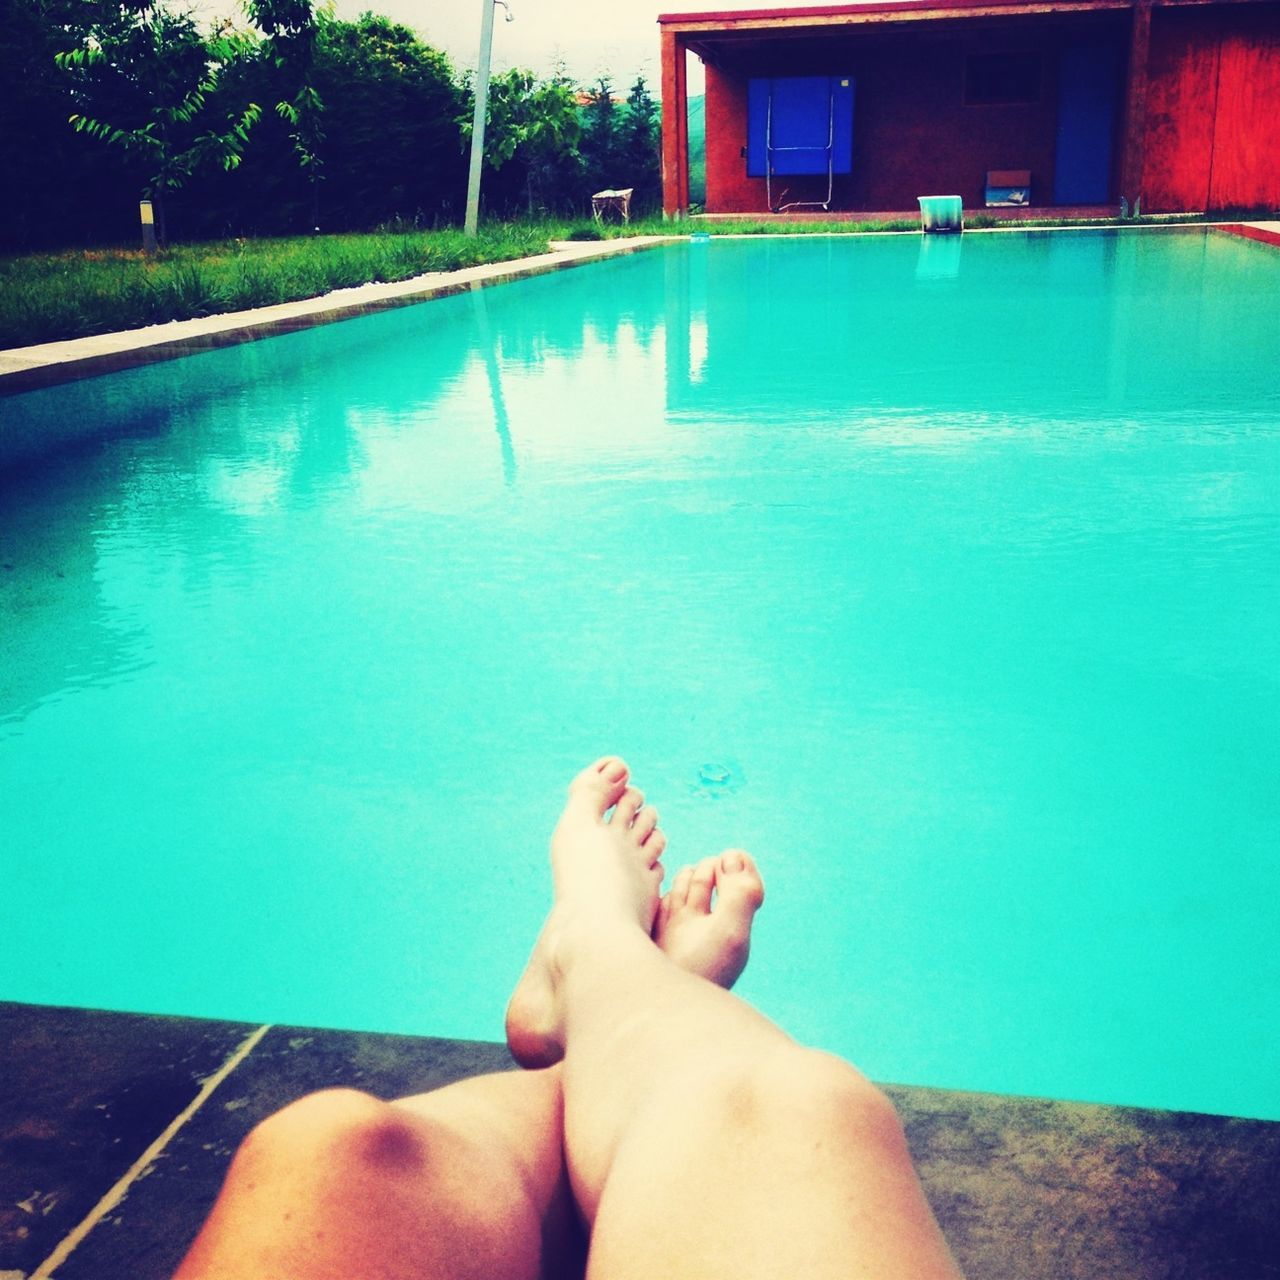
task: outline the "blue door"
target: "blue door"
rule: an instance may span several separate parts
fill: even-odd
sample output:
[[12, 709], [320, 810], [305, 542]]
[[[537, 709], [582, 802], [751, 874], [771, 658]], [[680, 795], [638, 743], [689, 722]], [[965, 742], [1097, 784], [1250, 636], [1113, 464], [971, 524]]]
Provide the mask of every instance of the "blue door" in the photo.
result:
[[1115, 128], [1121, 84], [1121, 60], [1118, 46], [1095, 45], [1064, 49], [1060, 64], [1057, 141], [1054, 180], [1054, 203], [1058, 205], [1108, 204], [1111, 196], [1111, 176]]

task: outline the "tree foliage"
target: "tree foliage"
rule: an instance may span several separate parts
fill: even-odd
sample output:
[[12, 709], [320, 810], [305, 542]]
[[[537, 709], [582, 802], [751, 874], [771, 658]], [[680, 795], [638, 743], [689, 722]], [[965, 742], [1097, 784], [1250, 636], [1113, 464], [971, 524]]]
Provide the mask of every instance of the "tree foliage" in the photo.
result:
[[[601, 76], [585, 94], [563, 73], [541, 81], [530, 71], [517, 69], [495, 77], [490, 83], [485, 149], [486, 182], [483, 191], [486, 210], [504, 215], [519, 211], [581, 215], [589, 211], [592, 192], [611, 187], [634, 187], [632, 210], [646, 213], [661, 202], [659, 111], [642, 76], [638, 76], [625, 103], [615, 98], [611, 77]], [[458, 121], [464, 137], [470, 139], [471, 103]]]
[[626, 108], [619, 130], [620, 161], [628, 176], [628, 184], [634, 187], [633, 206], [642, 212], [649, 212], [661, 206], [661, 121], [659, 107], [652, 97], [643, 76], [637, 76], [627, 97]]
[[317, 15], [310, 0], [245, 0], [245, 11], [266, 38], [266, 53], [280, 80], [280, 94], [275, 104], [275, 112], [287, 125], [294, 154], [311, 187], [311, 221], [314, 229], [319, 230], [319, 185], [323, 177], [323, 101], [314, 84], [316, 57], [322, 22], [328, 14]]
[[[346, 22], [319, 0], [241, 0], [247, 21], [202, 28], [177, 0], [0, 0], [0, 161], [12, 196], [0, 206], [0, 249], [116, 242], [137, 237], [137, 196], [149, 193], [171, 232], [186, 238], [368, 228], [396, 220], [426, 225], [462, 220], [472, 108], [470, 76], [458, 77], [446, 56], [403, 25], [370, 13]], [[544, 78], [518, 68], [491, 79], [483, 194], [486, 214], [585, 214], [591, 192], [605, 186], [634, 186], [633, 208], [647, 208], [658, 196], [657, 108], [640, 78], [624, 103], [604, 76], [586, 93], [561, 69]]]
[[[231, 170], [240, 163], [251, 128], [261, 113], [253, 101], [217, 124], [208, 125], [208, 97], [217, 89], [220, 72], [248, 49], [248, 37], [226, 25], [209, 37], [202, 36], [191, 14], [175, 11], [162, 0], [122, 0], [97, 6], [96, 16], [75, 47], [56, 54], [55, 64], [75, 77], [76, 94], [86, 105], [68, 118], [73, 128], [140, 160], [147, 175], [142, 193], [156, 204], [156, 237], [165, 242], [165, 197], [184, 186], [196, 171], [214, 163]], [[94, 96], [104, 82], [118, 89], [121, 113], [110, 117], [93, 113]]]
[[586, 184], [589, 192], [631, 184], [625, 180], [621, 149], [621, 113], [614, 99], [612, 81], [607, 75], [598, 78], [591, 91], [583, 112], [584, 122], [583, 154]]
[[[81, 0], [0, 0], [0, 166], [8, 194], [0, 204], [0, 246], [24, 247], [63, 242], [84, 235], [87, 222], [78, 212], [86, 191], [94, 192], [99, 234], [110, 240], [136, 225], [136, 196], [143, 179], [131, 163], [122, 164], [91, 140], [68, 129], [67, 119], [76, 108], [68, 78], [55, 66], [54, 56], [79, 40], [88, 29]], [[129, 206], [131, 222], [111, 217], [111, 211]]]
[[624, 102], [615, 98], [610, 77], [603, 76], [596, 81], [584, 110], [585, 132], [582, 148], [589, 191], [629, 187], [633, 189], [632, 210], [645, 214], [658, 206], [661, 200], [660, 161], [660, 115], [643, 76], [638, 76]]
[[[543, 81], [527, 70], [516, 68], [490, 79], [484, 153], [484, 164], [492, 179], [483, 190], [486, 207], [507, 214], [520, 202], [530, 215], [560, 209], [564, 183], [576, 181], [582, 171], [578, 147], [582, 131], [575, 90], [569, 80], [557, 75]], [[464, 140], [471, 141], [474, 87], [468, 82], [468, 100], [457, 121]]]
[[367, 13], [355, 22], [327, 21], [322, 25], [316, 84], [327, 104], [328, 164], [334, 178], [328, 193], [330, 219], [345, 228], [365, 227], [394, 218], [427, 223], [461, 208], [466, 179], [456, 117], [463, 97], [447, 56], [420, 41], [408, 27]]

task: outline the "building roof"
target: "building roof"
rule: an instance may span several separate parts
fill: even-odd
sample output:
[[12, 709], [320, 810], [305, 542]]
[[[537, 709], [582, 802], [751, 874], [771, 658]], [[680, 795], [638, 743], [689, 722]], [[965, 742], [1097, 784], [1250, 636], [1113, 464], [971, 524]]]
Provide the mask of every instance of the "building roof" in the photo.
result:
[[782, 8], [724, 10], [658, 15], [659, 24], [693, 32], [769, 31], [840, 27], [878, 21], [909, 20], [987, 16], [1002, 14], [1042, 14], [1155, 7], [1233, 3], [1256, 3], [1262, 0], [867, 0], [863, 3]]

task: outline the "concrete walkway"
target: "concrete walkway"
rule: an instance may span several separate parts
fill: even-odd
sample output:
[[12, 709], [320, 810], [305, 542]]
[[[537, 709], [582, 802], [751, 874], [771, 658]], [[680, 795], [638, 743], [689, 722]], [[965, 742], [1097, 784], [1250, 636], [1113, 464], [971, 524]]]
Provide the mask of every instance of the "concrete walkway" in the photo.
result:
[[1280, 220], [1272, 221], [1256, 221], [1233, 224], [1222, 224], [1219, 229], [1264, 243], [1280, 247]]
[[472, 289], [575, 266], [665, 243], [670, 237], [637, 237], [609, 241], [555, 242], [548, 254], [446, 272], [429, 273], [400, 282], [366, 284], [299, 301], [113, 333], [0, 351], [0, 396], [11, 394], [329, 323]]
[[[167, 1280], [207, 1213], [238, 1143], [260, 1119], [309, 1091], [342, 1084], [389, 1098], [424, 1091], [468, 1075], [513, 1067], [504, 1045], [0, 1004], [0, 1280]], [[1280, 1217], [1274, 1210], [1280, 1180], [1280, 1123], [891, 1086], [926, 1191], [969, 1280], [1274, 1280], [1280, 1273]]]

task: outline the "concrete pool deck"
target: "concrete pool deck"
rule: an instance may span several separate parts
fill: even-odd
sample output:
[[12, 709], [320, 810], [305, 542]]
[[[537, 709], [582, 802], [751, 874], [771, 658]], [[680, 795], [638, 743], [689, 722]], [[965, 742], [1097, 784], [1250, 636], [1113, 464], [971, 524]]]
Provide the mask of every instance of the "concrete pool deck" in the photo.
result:
[[609, 241], [554, 242], [550, 253], [451, 271], [429, 273], [398, 282], [368, 284], [333, 291], [321, 296], [272, 306], [0, 351], [0, 396], [12, 394], [277, 335], [574, 266], [668, 242], [677, 237], [636, 237]]
[[[584, 264], [686, 238], [684, 231], [670, 236], [647, 236], [604, 241], [554, 242], [548, 254], [451, 271], [429, 273], [399, 282], [366, 284], [299, 301], [119, 332], [0, 350], [0, 397], [347, 319], [477, 288]], [[1280, 220], [1215, 224], [1194, 223], [1268, 244], [1280, 245]], [[1026, 230], [1013, 218], [1005, 226], [971, 230], [969, 234]], [[1097, 227], [1083, 226], [1056, 229], [1094, 231]], [[1158, 226], [1135, 230], [1165, 230]], [[0, 463], [4, 461], [0, 438]]]
[[[310, 1091], [343, 1084], [389, 1098], [424, 1091], [466, 1076], [513, 1067], [504, 1045], [78, 1010], [0, 1003], [0, 1280], [167, 1280], [207, 1213], [238, 1142], [266, 1115]], [[1280, 1123], [891, 1086], [928, 1195], [969, 1280], [1271, 1280], [1280, 1275]]]

